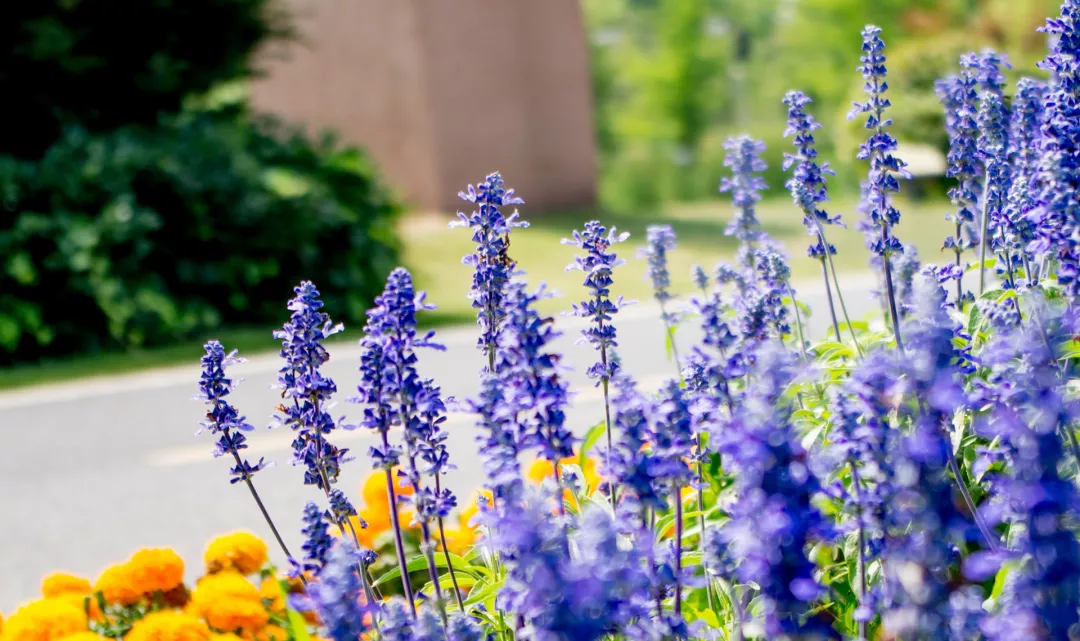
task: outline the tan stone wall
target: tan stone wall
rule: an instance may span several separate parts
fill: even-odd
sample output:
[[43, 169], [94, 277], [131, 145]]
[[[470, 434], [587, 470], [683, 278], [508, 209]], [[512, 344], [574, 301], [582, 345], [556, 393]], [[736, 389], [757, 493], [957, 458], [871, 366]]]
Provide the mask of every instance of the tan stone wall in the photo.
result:
[[253, 84], [251, 96], [256, 107], [308, 125], [311, 129], [334, 128], [348, 141], [367, 148], [390, 183], [398, 187], [414, 207], [456, 211], [461, 205], [456, 192], [498, 169], [532, 209], [588, 206], [594, 201], [596, 170], [586, 43], [578, 0], [288, 0], [304, 40], [291, 48], [285, 61], [267, 57], [268, 77]]

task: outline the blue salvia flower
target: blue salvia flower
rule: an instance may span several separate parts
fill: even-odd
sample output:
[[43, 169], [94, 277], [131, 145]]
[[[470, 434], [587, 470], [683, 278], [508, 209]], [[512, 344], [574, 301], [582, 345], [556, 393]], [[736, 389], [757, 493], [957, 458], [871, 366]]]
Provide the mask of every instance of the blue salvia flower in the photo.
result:
[[702, 290], [702, 292], [707, 294], [711, 283], [709, 275], [701, 265], [695, 265], [692, 269], [692, 279], [696, 287]]
[[893, 121], [885, 117], [885, 112], [892, 104], [885, 94], [887, 90], [884, 43], [880, 37], [881, 29], [871, 25], [864, 29], [860, 71], [864, 80], [864, 89], [868, 97], [867, 103], [854, 103], [854, 108], [848, 113], [848, 119], [854, 119], [861, 114], [868, 114], [865, 128], [872, 131], [867, 141], [860, 146], [857, 159], [870, 161], [870, 168], [866, 199], [870, 219], [880, 234], [869, 248], [875, 253], [882, 256], [902, 249], [899, 240], [892, 234], [892, 227], [899, 222], [899, 212], [890, 203], [890, 195], [899, 192], [899, 183], [894, 173], [910, 179], [905, 163], [893, 155], [897, 148], [897, 140], [887, 131]]
[[357, 554], [347, 541], [342, 540], [333, 545], [325, 556], [325, 566], [319, 574], [317, 581], [312, 581], [305, 587], [307, 605], [317, 613], [328, 638], [334, 641], [355, 641], [370, 631], [363, 621], [371, 606], [363, 603], [363, 584], [357, 573]]
[[895, 276], [896, 297], [901, 314], [905, 316], [915, 307], [913, 302], [915, 277], [921, 271], [921, 264], [916, 247], [911, 243], [904, 243], [902, 252], [891, 254], [892, 272]]
[[467, 402], [468, 411], [477, 417], [477, 425], [483, 432], [477, 439], [485, 477], [485, 487], [492, 492], [495, 499], [500, 502], [513, 502], [517, 500], [523, 488], [518, 452], [517, 411], [513, 404], [513, 393], [509, 390], [503, 376], [488, 374], [483, 377], [478, 397]]
[[380, 443], [368, 449], [374, 468], [390, 471], [400, 463], [401, 448], [389, 441], [389, 431], [394, 422], [394, 404], [398, 394], [396, 373], [388, 366], [389, 360], [387, 345], [383, 330], [388, 321], [389, 310], [385, 299], [378, 297], [373, 308], [368, 311], [363, 337], [360, 341], [361, 352], [360, 365], [361, 380], [357, 389], [358, 393], [348, 402], [364, 405], [363, 416], [359, 426], [376, 431], [380, 439]]
[[1029, 78], [1023, 78], [1018, 81], [1015, 95], [1012, 102], [1012, 115], [1009, 137], [1012, 157], [1013, 179], [1006, 206], [1006, 216], [1014, 236], [1011, 240], [1013, 250], [1023, 260], [1027, 283], [1038, 281], [1039, 274], [1035, 273], [1028, 247], [1035, 239], [1035, 228], [1030, 217], [1037, 204], [1038, 186], [1036, 182], [1036, 174], [1040, 155], [1039, 150], [1042, 145], [1040, 127], [1043, 117], [1047, 89], [1045, 84]]
[[638, 249], [638, 256], [647, 259], [647, 276], [651, 282], [654, 296], [658, 302], [662, 305], [673, 298], [669, 290], [671, 284], [668, 268], [668, 253], [676, 248], [676, 236], [670, 225], [651, 225], [646, 229], [647, 245]]
[[1008, 475], [998, 487], [1011, 514], [1009, 518], [1024, 534], [1010, 554], [1019, 561], [1014, 582], [1007, 586], [1001, 600], [1004, 604], [999, 614], [984, 621], [983, 630], [992, 641], [1016, 638], [1017, 633], [1035, 640], [1069, 638], [1080, 618], [1080, 549], [1070, 524], [1074, 521], [1079, 497], [1074, 483], [1059, 474], [1065, 454], [1059, 434], [1061, 429], [1072, 430], [1078, 416], [1078, 404], [1067, 394], [1056, 351], [1049, 346], [1064, 344], [1075, 334], [1075, 316], [1048, 318], [1047, 310], [1042, 308], [1032, 324], [994, 337], [981, 358], [990, 370], [989, 381], [994, 398], [989, 434], [1008, 443], [1010, 449]]
[[839, 215], [831, 216], [820, 206], [828, 200], [827, 189], [827, 176], [835, 175], [827, 163], [818, 164], [813, 132], [822, 126], [804, 109], [812, 100], [800, 91], [789, 91], [782, 102], [788, 106], [788, 118], [784, 136], [793, 138], [793, 144], [797, 150], [796, 154], [784, 153], [783, 170], [794, 168], [793, 176], [786, 184], [797, 205], [804, 213], [803, 223], [809, 234], [817, 239], [809, 247], [807, 253], [810, 258], [824, 260], [826, 254], [836, 254], [835, 246], [827, 242], [824, 233], [824, 225], [843, 225]]
[[447, 635], [447, 641], [487, 641], [488, 637], [486, 633], [483, 629], [473, 618], [466, 614], [460, 613], [454, 613], [450, 618], [446, 633]]
[[995, 95], [999, 98], [1003, 97], [1006, 78], [1003, 70], [1012, 68], [1006, 55], [997, 52], [991, 49], [985, 49], [977, 56], [977, 82], [982, 91]]
[[985, 165], [984, 216], [983, 226], [985, 236], [982, 240], [984, 253], [987, 245], [991, 246], [1002, 260], [1004, 267], [997, 270], [1005, 276], [1005, 288], [1015, 288], [1014, 274], [1018, 265], [1018, 260], [1010, 250], [1010, 239], [1016, 237], [1016, 231], [1010, 228], [1010, 220], [1006, 213], [1006, 200], [1012, 181], [1008, 141], [1009, 114], [1003, 98], [993, 92], [987, 92], [981, 101], [978, 119], [980, 133], [978, 144], [979, 155]]
[[225, 398], [233, 391], [234, 381], [226, 375], [226, 369], [231, 365], [243, 362], [235, 350], [227, 354], [219, 341], [211, 340], [204, 345], [205, 355], [201, 358], [202, 370], [200, 377], [199, 393], [196, 397], [210, 407], [199, 431], [208, 430], [218, 439], [213, 450], [214, 458], [227, 454], [232, 455], [236, 464], [230, 471], [230, 484], [250, 480], [254, 474], [267, 466], [262, 457], [254, 466], [238, 453], [248, 447], [244, 433], [254, 429]]
[[326, 338], [343, 330], [342, 324], [333, 325], [327, 314], [321, 311], [323, 304], [318, 291], [310, 281], [304, 281], [294, 289], [295, 295], [287, 307], [292, 311], [291, 319], [273, 335], [282, 341], [280, 355], [286, 362], [279, 371], [277, 388], [282, 390], [283, 404], [278, 406], [277, 425], [286, 426], [295, 432], [293, 464], [305, 465], [304, 482], [328, 491], [338, 477], [341, 464], [349, 459], [344, 456], [349, 450], [336, 448], [326, 438], [338, 425], [328, 411], [331, 406], [331, 395], [337, 391], [334, 381], [321, 373], [320, 367], [329, 360], [329, 355], [322, 343]]
[[896, 176], [911, 178], [904, 162], [893, 155], [897, 148], [897, 140], [887, 131], [893, 122], [884, 115], [891, 103], [885, 94], [887, 90], [884, 43], [880, 37], [881, 29], [870, 24], [862, 31], [863, 41], [860, 71], [864, 80], [864, 90], [868, 96], [867, 103], [857, 103], [847, 117], [852, 120], [862, 114], [868, 114], [865, 128], [873, 132], [860, 148], [856, 158], [869, 161], [870, 169], [864, 190], [868, 223], [865, 227], [869, 249], [881, 259], [894, 335], [898, 346], [903, 349], [893, 284], [889, 254], [902, 251], [902, 245], [893, 232], [893, 226], [899, 222], [900, 213], [891, 203], [891, 196], [899, 192], [899, 182]]
[[586, 510], [572, 546], [565, 528], [551, 518], [547, 501], [527, 498], [522, 504], [508, 506], [502, 513], [495, 539], [508, 572], [499, 596], [499, 603], [505, 610], [517, 613], [531, 629], [531, 637], [541, 641], [590, 641], [618, 633], [644, 613], [638, 601], [647, 584], [637, 549], [620, 547], [612, 518], [604, 510]]
[[728, 137], [723, 146], [727, 152], [723, 164], [731, 169], [731, 176], [723, 178], [718, 189], [722, 193], [730, 192], [736, 211], [725, 232], [736, 237], [740, 242], [748, 247], [751, 254], [755, 243], [765, 237], [755, 213], [756, 204], [761, 198], [761, 191], [767, 189], [767, 185], [759, 175], [768, 168], [759, 155], [765, 151], [765, 144], [746, 135]]
[[504, 379], [509, 386], [512, 406], [517, 410], [517, 421], [520, 431], [520, 448], [525, 449], [536, 448], [541, 456], [556, 465], [562, 459], [573, 455], [573, 448], [576, 440], [565, 423], [565, 411], [568, 404], [568, 384], [560, 375], [560, 355], [552, 351], [552, 343], [562, 334], [555, 329], [551, 318], [541, 316], [536, 309], [537, 302], [549, 296], [543, 285], [533, 294], [528, 291], [524, 282], [513, 282], [506, 293], [506, 324], [499, 346], [502, 361], [499, 371], [507, 373]]
[[658, 491], [665, 495], [673, 494], [674, 500], [679, 501], [678, 489], [689, 485], [692, 480], [692, 473], [685, 460], [691, 457], [694, 444], [693, 422], [689, 395], [677, 380], [672, 379], [666, 382], [661, 390], [650, 440], [652, 445], [654, 464], [652, 475], [658, 485]]
[[410, 613], [409, 606], [400, 599], [395, 598], [390, 600], [384, 605], [382, 618], [380, 622], [380, 638], [384, 641], [413, 641], [414, 628], [416, 621]]
[[1041, 188], [1039, 196], [1040, 206], [1031, 215], [1037, 227], [1037, 240], [1029, 247], [1033, 252], [1057, 261], [1056, 277], [1072, 297], [1080, 295], [1080, 250], [1075, 239], [1080, 237], [1080, 157], [1080, 29], [1080, 0], [1065, 0], [1061, 6], [1061, 15], [1048, 21], [1041, 30], [1051, 35], [1051, 52], [1039, 66], [1050, 73], [1051, 81], [1046, 103], [1049, 112], [1044, 119], [1037, 179]]
[[477, 205], [477, 210], [468, 215], [458, 212], [459, 220], [451, 223], [451, 227], [461, 226], [470, 228], [473, 232], [472, 239], [477, 246], [474, 252], [465, 256], [462, 263], [473, 268], [474, 272], [469, 297], [477, 314], [481, 335], [477, 344], [488, 359], [489, 368], [494, 368], [498, 340], [505, 314], [502, 308], [506, 286], [516, 273], [516, 262], [508, 256], [510, 232], [517, 227], [528, 227], [528, 222], [519, 220], [517, 211], [506, 217], [499, 208], [524, 203], [523, 199], [515, 196], [513, 189], [506, 189], [501, 175], [497, 172], [487, 176], [484, 181], [475, 186], [469, 185], [466, 192], [459, 192], [459, 197]]
[[456, 467], [449, 462], [449, 454], [446, 447], [447, 434], [441, 427], [446, 420], [447, 409], [442, 397], [440, 388], [430, 379], [426, 379], [421, 382], [421, 389], [416, 398], [418, 422], [415, 429], [418, 433], [417, 446], [417, 453], [425, 464], [420, 472], [430, 476], [435, 480], [434, 497], [434, 509], [439, 518], [445, 518], [456, 505], [458, 501], [452, 491], [442, 486], [442, 476]]
[[412, 634], [408, 637], [409, 641], [447, 641], [447, 633], [441, 621], [440, 616], [429, 608], [423, 608], [419, 612], [415, 623], [412, 628]]
[[[963, 268], [962, 255], [964, 251], [977, 245], [979, 236], [975, 224], [975, 210], [981, 191], [979, 172], [977, 143], [978, 131], [977, 121], [978, 101], [975, 61], [965, 55], [960, 61], [963, 69], [960, 75], [937, 84], [938, 95], [946, 109], [946, 118], [950, 135], [950, 143], [946, 176], [957, 181], [956, 185], [949, 190], [948, 194], [956, 210], [946, 215], [946, 220], [955, 223], [955, 234], [946, 238], [942, 249], [954, 251], [956, 266]], [[961, 283], [957, 280], [957, 301], [964, 299]]]
[[582, 249], [586, 255], [576, 257], [574, 262], [567, 267], [567, 271], [580, 270], [586, 274], [584, 284], [590, 292], [590, 298], [579, 304], [574, 304], [572, 314], [578, 317], [591, 319], [593, 324], [582, 330], [583, 338], [600, 353], [600, 361], [589, 367], [588, 376], [596, 380], [598, 385], [607, 382], [613, 375], [617, 364], [608, 358], [611, 349], [617, 347], [615, 327], [611, 320], [624, 304], [622, 296], [612, 301], [610, 291], [613, 282], [612, 273], [615, 268], [626, 263], [609, 249], [616, 243], [623, 242], [629, 237], [629, 233], [618, 234], [614, 227], [609, 230], [597, 221], [586, 222], [583, 232], [573, 231], [573, 239], [562, 239], [563, 243]]
[[651, 423], [655, 410], [654, 404], [638, 390], [634, 381], [628, 374], [619, 371], [613, 379], [615, 391], [613, 405], [616, 409], [613, 423], [619, 436], [614, 446], [605, 455], [605, 477], [611, 478], [621, 491], [620, 509], [631, 510], [625, 517], [640, 526], [644, 521], [640, 509], [661, 509], [665, 506], [664, 489], [658, 485], [656, 478], [657, 465], [654, 453], [650, 450], [646, 451], [645, 446], [650, 443]]
[[325, 513], [313, 502], [308, 502], [305, 506], [303, 516], [304, 526], [301, 531], [305, 538], [304, 542], [301, 547], [303, 551], [303, 560], [301, 568], [293, 568], [298, 575], [300, 570], [318, 575], [327, 563], [327, 556], [333, 542], [330, 535]]
[[827, 624], [814, 617], [803, 620], [808, 604], [820, 596], [821, 588], [813, 577], [814, 565], [806, 556], [806, 548], [812, 540], [825, 534], [826, 528], [819, 512], [811, 503], [811, 497], [819, 491], [819, 484], [810, 469], [805, 451], [801, 448], [790, 420], [790, 404], [782, 398], [785, 390], [795, 377], [794, 360], [776, 343], [766, 343], [759, 348], [747, 396], [737, 409], [729, 432], [723, 439], [721, 450], [737, 468], [738, 499], [730, 510], [731, 519], [721, 530], [723, 540], [737, 564], [738, 577], [743, 581], [758, 583], [766, 600], [762, 611], [766, 636], [798, 635], [835, 637]]
[[[339, 523], [343, 522], [350, 517], [356, 516], [356, 510], [344, 493], [340, 489], [334, 488], [328, 495], [330, 506], [328, 517], [332, 522]], [[366, 523], [362, 520], [360, 520], [361, 527], [366, 527]]]

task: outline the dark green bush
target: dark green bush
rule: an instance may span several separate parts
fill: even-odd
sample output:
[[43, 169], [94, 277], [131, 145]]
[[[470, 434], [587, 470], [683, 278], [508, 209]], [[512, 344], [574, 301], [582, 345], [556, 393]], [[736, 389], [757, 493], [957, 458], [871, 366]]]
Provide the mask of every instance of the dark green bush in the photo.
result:
[[152, 127], [126, 126], [104, 135], [71, 128], [37, 161], [0, 157], [0, 363], [110, 347], [164, 343], [224, 324], [280, 323], [293, 285], [303, 278], [315, 281], [336, 315], [359, 319], [397, 258], [392, 223], [398, 207], [376, 180], [372, 169], [358, 150], [340, 148], [329, 139], [314, 143], [277, 122], [232, 109], [164, 117]]
[[37, 158], [60, 138], [63, 128], [74, 125], [96, 133], [134, 124], [155, 125], [161, 113], [178, 113], [188, 95], [206, 92], [220, 84], [254, 75], [252, 53], [269, 42], [291, 32], [276, 0], [36, 0], [0, 2], [0, 95], [6, 96], [0, 150], [24, 158]]

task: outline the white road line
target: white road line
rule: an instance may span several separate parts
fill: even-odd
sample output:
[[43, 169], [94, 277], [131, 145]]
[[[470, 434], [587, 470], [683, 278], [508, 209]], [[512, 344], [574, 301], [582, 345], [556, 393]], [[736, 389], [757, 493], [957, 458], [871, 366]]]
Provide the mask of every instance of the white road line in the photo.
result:
[[[151, 453], [144, 461], [148, 467], [178, 467], [197, 464], [212, 460], [212, 447], [209, 443], [209, 437], [199, 435], [203, 440], [201, 444], [171, 448]], [[280, 428], [268, 434], [248, 436], [249, 455], [261, 456], [288, 451], [295, 437], [293, 432]], [[374, 440], [375, 435], [368, 429], [337, 430], [332, 440], [336, 444], [354, 443]], [[455, 411], [448, 413], [444, 428], [472, 427], [475, 422], [475, 415], [467, 412]], [[601, 389], [590, 388], [576, 394], [572, 400], [572, 406], [586, 406], [600, 403], [603, 398]], [[656, 390], [670, 376], [651, 376], [638, 381], [639, 389], [649, 392]]]
[[[175, 387], [189, 387], [194, 395], [199, 374], [199, 366], [192, 364], [144, 370], [128, 374], [86, 378], [74, 381], [23, 388], [0, 393], [0, 410], [4, 410], [73, 401], [110, 395]], [[237, 376], [247, 376], [276, 371], [280, 366], [280, 359], [275, 353], [263, 353], [251, 357], [236, 369]], [[437, 340], [449, 347], [469, 347], [475, 345], [476, 329], [472, 325], [438, 330]], [[844, 275], [843, 292], [865, 292], [878, 284], [873, 273], [861, 272]], [[660, 308], [651, 302], [644, 302], [629, 307], [620, 312], [620, 320], [631, 322], [638, 319], [658, 318]], [[818, 279], [797, 282], [794, 286], [800, 298], [824, 294], [824, 288]], [[359, 359], [361, 349], [354, 344], [342, 343], [330, 347], [336, 359]], [[560, 328], [568, 333], [587, 324], [587, 319], [558, 316], [557, 321]]]

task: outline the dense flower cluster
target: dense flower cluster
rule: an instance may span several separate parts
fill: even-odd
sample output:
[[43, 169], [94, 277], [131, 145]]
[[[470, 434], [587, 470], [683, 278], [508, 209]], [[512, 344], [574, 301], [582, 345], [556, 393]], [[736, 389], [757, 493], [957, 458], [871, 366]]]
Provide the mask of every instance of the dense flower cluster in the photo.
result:
[[[462, 196], [479, 207], [463, 219], [478, 248], [466, 258], [487, 366], [466, 400], [444, 399], [437, 382], [421, 377], [424, 348], [440, 348], [418, 325], [417, 313], [429, 308], [405, 269], [395, 269], [367, 317], [361, 349], [358, 397], [374, 470], [360, 491], [362, 504], [334, 485], [347, 454], [326, 441], [343, 422], [328, 415], [336, 385], [320, 370], [330, 356], [323, 341], [335, 331], [311, 282], [298, 286], [282, 331], [279, 421], [295, 432], [294, 459], [323, 495], [304, 507], [301, 555], [291, 556], [251, 478], [265, 465], [244, 462], [246, 421], [227, 399], [233, 386], [224, 369], [240, 361], [216, 342], [207, 343], [198, 397], [210, 406], [205, 422], [257, 503], [288, 562], [279, 573], [261, 540], [249, 533], [230, 533], [207, 546], [205, 576], [185, 586], [183, 561], [168, 549], [143, 550], [91, 581], [62, 573], [46, 578], [40, 598], [20, 608], [3, 624], [3, 641], [89, 641], [100, 638], [146, 641], [301, 641], [317, 634], [334, 641], [635, 640], [1066, 640], [1080, 631], [1080, 514], [1077, 370], [1080, 278], [1080, 0], [1064, 0], [1061, 17], [1050, 20], [1049, 85], [1027, 79], [1007, 87], [1005, 57], [991, 51], [963, 56], [958, 74], [937, 84], [950, 141], [954, 235], [946, 240], [947, 264], [921, 266], [912, 246], [901, 243], [893, 198], [906, 171], [889, 128], [884, 42], [877, 26], [864, 29], [860, 70], [868, 100], [855, 106], [870, 133], [857, 156], [871, 165], [863, 189], [869, 247], [881, 272], [890, 333], [848, 322], [848, 342], [833, 311], [833, 341], [806, 335], [787, 259], [756, 221], [763, 145], [745, 135], [731, 139], [722, 191], [731, 191], [736, 211], [729, 230], [740, 242], [737, 263], [692, 272], [700, 336], [681, 362], [674, 338], [680, 317], [668, 261], [677, 244], [668, 224], [648, 227], [643, 252], [677, 377], [652, 390], [617, 360], [614, 245], [627, 237], [593, 220], [567, 242], [582, 250], [572, 267], [584, 272], [585, 299], [571, 313], [589, 320], [582, 337], [600, 356], [586, 373], [603, 388], [606, 414], [591, 430], [569, 413], [572, 396], [555, 321], [540, 311], [548, 289], [529, 284], [507, 252], [516, 216], [504, 217], [499, 208], [520, 202], [495, 173]], [[843, 308], [825, 228], [839, 221], [825, 212], [827, 164], [818, 162], [807, 96], [787, 93], [790, 189], [813, 239], [810, 250]], [[454, 517], [455, 499], [442, 482], [451, 465], [447, 416], [455, 410], [475, 424], [483, 485]], [[964, 254], [976, 241], [997, 255], [998, 283], [981, 283], [978, 299], [959, 286]]]

